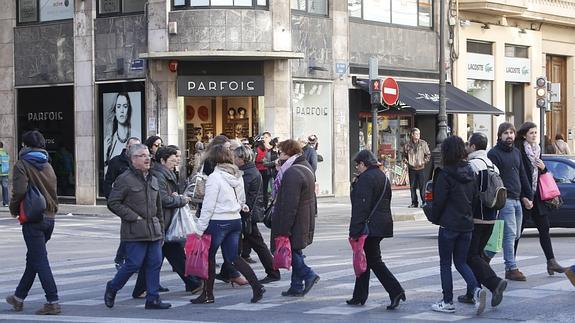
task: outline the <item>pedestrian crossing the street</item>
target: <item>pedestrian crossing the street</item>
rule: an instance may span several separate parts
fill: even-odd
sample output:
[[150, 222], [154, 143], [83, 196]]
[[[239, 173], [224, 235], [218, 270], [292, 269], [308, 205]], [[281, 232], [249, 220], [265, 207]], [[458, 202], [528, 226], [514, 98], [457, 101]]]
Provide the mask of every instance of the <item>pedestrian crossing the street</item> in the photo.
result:
[[[260, 303], [250, 304], [251, 292], [249, 286], [235, 288], [217, 280], [215, 287], [215, 304], [197, 306], [188, 301], [196, 296], [185, 292], [183, 284], [166, 261], [162, 267], [161, 284], [171, 290], [162, 294], [162, 299], [173, 304], [169, 315], [143, 310], [144, 300], [131, 298], [131, 292], [136, 280], [134, 276], [118, 294], [115, 307], [111, 310], [104, 307], [103, 296], [106, 282], [116, 273], [113, 260], [118, 242], [119, 220], [113, 217], [60, 217], [58, 221], [52, 239], [48, 244], [49, 255], [64, 314], [56, 317], [36, 317], [32, 312], [44, 302], [44, 293], [37, 279], [25, 302], [24, 313], [13, 313], [7, 304], [0, 305], [0, 321], [103, 322], [148, 322], [150, 315], [155, 316], [154, 323], [239, 321], [254, 321], [255, 314], [262, 321], [291, 321], [304, 319], [312, 321], [337, 321], [356, 316], [367, 321], [379, 318], [394, 320], [427, 321], [458, 321], [475, 317], [473, 305], [455, 304], [457, 312], [453, 315], [431, 312], [430, 305], [441, 298], [441, 287], [436, 239], [432, 238], [416, 245], [406, 237], [432, 235], [437, 229], [422, 222], [398, 225], [393, 239], [384, 239], [381, 245], [383, 259], [406, 291], [407, 301], [394, 311], [386, 311], [390, 298], [375, 276], [371, 275], [369, 299], [364, 306], [347, 306], [345, 300], [351, 298], [355, 279], [351, 258], [351, 250], [347, 241], [347, 226], [335, 224], [327, 220], [321, 221], [312, 245], [304, 251], [306, 263], [322, 278], [306, 297], [282, 297], [280, 293], [290, 286], [290, 272], [282, 269], [282, 280], [264, 285], [267, 291]], [[527, 282], [510, 282], [501, 305], [494, 309], [488, 307], [481, 318], [498, 319], [510, 311], [536, 306], [537, 302], [550, 297], [574, 297], [575, 289], [563, 275], [549, 276], [546, 271], [546, 260], [539, 248], [517, 257], [519, 267], [528, 277]], [[24, 246], [18, 226], [2, 218], [0, 225], [1, 246], [0, 256], [5, 262], [0, 268], [0, 294], [4, 297], [13, 293], [24, 267]], [[453, 266], [454, 298], [465, 293], [465, 283]], [[503, 260], [500, 255], [492, 260], [492, 266], [499, 275], [503, 275]], [[252, 265], [258, 277], [263, 278], [265, 274], [261, 262]], [[560, 258], [565, 265], [575, 263], [575, 258]], [[12, 253], [4, 248], [7, 239], [11, 239]], [[269, 242], [269, 231], [262, 229], [265, 239]], [[252, 252], [252, 258], [257, 260], [257, 256]], [[217, 261], [221, 265], [221, 256]]]

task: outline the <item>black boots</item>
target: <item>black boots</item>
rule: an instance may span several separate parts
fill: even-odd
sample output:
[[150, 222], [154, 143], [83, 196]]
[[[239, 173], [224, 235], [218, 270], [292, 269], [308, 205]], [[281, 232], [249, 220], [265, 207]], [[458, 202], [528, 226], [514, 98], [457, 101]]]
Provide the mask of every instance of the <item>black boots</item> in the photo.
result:
[[203, 290], [200, 296], [194, 299], [190, 300], [191, 303], [196, 304], [210, 304], [214, 303], [214, 297], [213, 292], [215, 277], [215, 259], [208, 259], [208, 279], [204, 281]]
[[108, 308], [112, 308], [114, 305], [116, 294], [117, 292], [112, 290], [110, 287], [110, 285], [111, 281], [109, 281], [106, 286], [106, 288], [104, 298], [105, 304]]
[[237, 256], [233, 262], [234, 267], [247, 279], [253, 291], [253, 295], [250, 303], [256, 303], [261, 300], [265, 292], [265, 288], [263, 286], [258, 280], [253, 270], [245, 260], [241, 257]]

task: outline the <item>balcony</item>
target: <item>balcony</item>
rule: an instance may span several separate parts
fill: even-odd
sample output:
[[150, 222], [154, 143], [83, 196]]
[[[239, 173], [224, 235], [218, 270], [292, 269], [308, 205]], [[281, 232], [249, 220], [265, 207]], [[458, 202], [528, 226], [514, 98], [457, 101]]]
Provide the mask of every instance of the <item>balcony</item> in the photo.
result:
[[536, 22], [544, 22], [567, 26], [575, 26], [575, 0], [459, 0], [459, 11], [474, 12], [489, 15], [498, 16], [502, 16]]

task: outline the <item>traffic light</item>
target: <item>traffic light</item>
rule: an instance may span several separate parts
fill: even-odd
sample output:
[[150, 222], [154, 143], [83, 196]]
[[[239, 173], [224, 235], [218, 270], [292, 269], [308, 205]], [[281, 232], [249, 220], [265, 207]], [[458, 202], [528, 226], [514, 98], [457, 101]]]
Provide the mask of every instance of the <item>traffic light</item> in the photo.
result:
[[536, 104], [537, 108], [543, 109], [547, 109], [548, 105], [548, 96], [547, 81], [545, 77], [541, 76], [536, 78]]
[[380, 79], [373, 79], [375, 80], [370, 80], [370, 89], [371, 103], [374, 104], [382, 104], [382, 80]]

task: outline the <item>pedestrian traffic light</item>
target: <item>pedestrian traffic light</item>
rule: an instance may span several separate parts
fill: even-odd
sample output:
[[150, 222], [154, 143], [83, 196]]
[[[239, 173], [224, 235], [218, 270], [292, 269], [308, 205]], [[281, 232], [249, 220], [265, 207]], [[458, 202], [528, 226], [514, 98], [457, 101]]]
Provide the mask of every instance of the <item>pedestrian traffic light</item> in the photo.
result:
[[546, 109], [548, 105], [548, 100], [547, 81], [545, 77], [541, 76], [536, 78], [536, 104], [537, 108], [544, 109]]
[[374, 104], [382, 104], [382, 80], [380, 79], [373, 79], [375, 80], [370, 80], [370, 89], [371, 103]]

